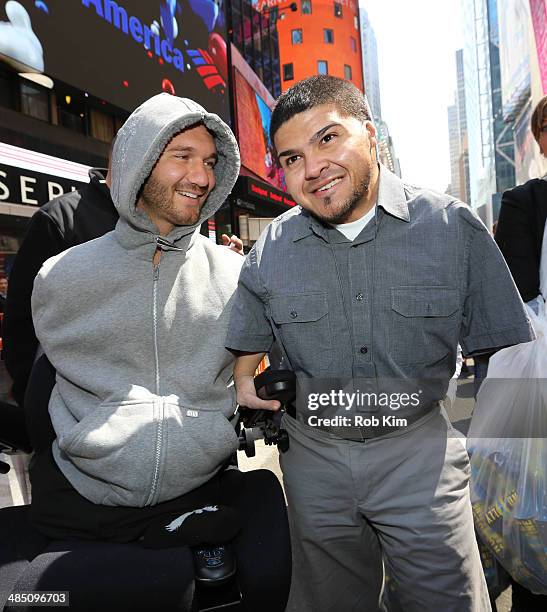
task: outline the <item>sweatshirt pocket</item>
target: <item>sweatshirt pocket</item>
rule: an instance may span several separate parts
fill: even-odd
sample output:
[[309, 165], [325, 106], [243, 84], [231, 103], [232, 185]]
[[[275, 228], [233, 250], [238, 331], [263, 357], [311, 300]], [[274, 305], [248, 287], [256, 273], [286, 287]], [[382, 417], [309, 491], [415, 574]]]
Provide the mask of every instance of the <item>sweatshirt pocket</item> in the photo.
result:
[[166, 406], [166, 432], [165, 447], [168, 454], [159, 488], [159, 495], [161, 500], [185, 493], [208, 481], [237, 449], [239, 445], [238, 437], [233, 426], [220, 410], [189, 409], [169, 403]]
[[225, 416], [219, 410], [203, 411], [190, 410], [180, 406], [175, 395], [166, 398], [156, 397], [149, 399], [102, 403], [89, 413], [68, 432], [58, 438], [59, 446], [76, 468], [86, 476], [103, 483], [105, 491], [104, 504], [111, 505], [145, 506], [176, 497], [206, 482], [237, 447], [237, 435]]

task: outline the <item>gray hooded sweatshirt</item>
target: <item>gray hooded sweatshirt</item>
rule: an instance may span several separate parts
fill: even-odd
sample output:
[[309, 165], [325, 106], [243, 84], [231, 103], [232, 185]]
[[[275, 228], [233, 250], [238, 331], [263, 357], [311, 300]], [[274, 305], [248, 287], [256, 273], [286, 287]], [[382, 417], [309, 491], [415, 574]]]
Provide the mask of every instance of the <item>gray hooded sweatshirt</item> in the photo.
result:
[[[228, 420], [235, 410], [235, 394], [231, 383], [233, 356], [223, 348], [233, 296], [243, 258], [199, 234], [199, 225], [220, 207], [232, 189], [239, 172], [239, 155], [236, 140], [224, 122], [192, 101], [160, 93], [140, 106], [120, 129], [113, 153], [111, 194], [120, 216], [116, 229], [102, 237], [70, 249], [46, 261], [36, 279], [32, 299], [33, 318], [38, 339], [58, 374], [48, 408], [57, 437], [52, 448], [55, 461], [75, 489], [90, 501], [102, 505], [143, 507], [165, 501], [194, 489], [211, 478], [239, 445], [233, 426]], [[161, 238], [149, 217], [135, 207], [139, 191], [170, 139], [183, 129], [202, 121], [214, 137], [219, 158], [214, 170], [217, 184], [205, 202], [197, 225], [176, 227], [169, 235]], [[153, 256], [157, 246], [163, 250], [159, 266], [153, 268]]]

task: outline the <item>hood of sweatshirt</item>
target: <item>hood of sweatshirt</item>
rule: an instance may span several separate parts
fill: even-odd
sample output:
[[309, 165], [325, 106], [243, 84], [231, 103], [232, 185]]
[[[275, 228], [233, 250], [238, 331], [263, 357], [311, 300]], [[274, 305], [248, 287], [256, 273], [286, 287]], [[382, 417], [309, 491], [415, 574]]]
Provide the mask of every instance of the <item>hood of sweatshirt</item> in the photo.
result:
[[[217, 150], [218, 160], [214, 169], [216, 184], [203, 205], [198, 222], [191, 226], [178, 226], [164, 239], [180, 247], [180, 239], [191, 234], [220, 208], [233, 188], [239, 173], [240, 157], [237, 142], [230, 128], [215, 114], [209, 113], [202, 107], [192, 100], [161, 93], [146, 101], [133, 112], [118, 132], [112, 155], [112, 198], [122, 221], [132, 229], [142, 233], [140, 240], [154, 242], [159, 234], [157, 229], [146, 213], [136, 208], [138, 194], [170, 140], [181, 131], [201, 122], [213, 135]], [[124, 239], [127, 243], [127, 228], [123, 228]]]

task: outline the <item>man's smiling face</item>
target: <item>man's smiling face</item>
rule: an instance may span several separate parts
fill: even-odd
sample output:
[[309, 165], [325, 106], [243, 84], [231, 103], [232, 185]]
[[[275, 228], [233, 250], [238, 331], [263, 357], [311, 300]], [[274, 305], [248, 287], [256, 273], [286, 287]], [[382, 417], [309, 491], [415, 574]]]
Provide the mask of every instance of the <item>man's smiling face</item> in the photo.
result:
[[165, 236], [176, 226], [196, 225], [200, 217], [201, 209], [215, 185], [214, 167], [217, 159], [217, 152], [214, 138], [204, 125], [199, 124], [186, 129], [173, 137], [164, 150], [143, 187], [137, 206], [146, 212], [158, 229], [160, 234]]
[[280, 162], [284, 170], [288, 190], [297, 203], [323, 221], [336, 224], [354, 221], [362, 217], [374, 204], [371, 188], [377, 184], [378, 168], [374, 151], [376, 144], [376, 131], [371, 122], [340, 114], [335, 104], [324, 104], [295, 115], [279, 127], [273, 138]]

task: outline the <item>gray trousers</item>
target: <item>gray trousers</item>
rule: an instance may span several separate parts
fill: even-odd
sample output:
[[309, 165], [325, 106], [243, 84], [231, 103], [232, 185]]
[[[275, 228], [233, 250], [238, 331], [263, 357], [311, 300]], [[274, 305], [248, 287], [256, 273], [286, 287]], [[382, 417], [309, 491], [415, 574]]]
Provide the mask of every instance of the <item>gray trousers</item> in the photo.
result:
[[383, 562], [395, 587], [399, 606], [405, 612], [489, 612], [491, 608], [474, 533], [468, 483], [470, 472], [468, 456], [461, 441], [451, 435], [453, 430], [437, 409], [404, 430], [365, 442], [347, 441], [284, 416], [284, 424], [290, 436], [290, 449], [280, 456], [289, 511], [293, 552], [293, 577], [288, 612], [376, 612], [382, 609]]

